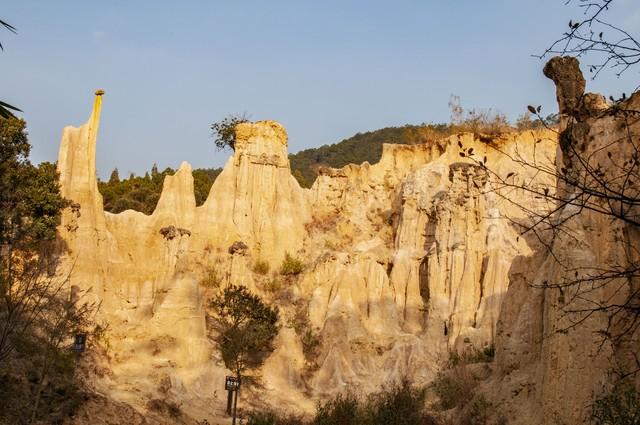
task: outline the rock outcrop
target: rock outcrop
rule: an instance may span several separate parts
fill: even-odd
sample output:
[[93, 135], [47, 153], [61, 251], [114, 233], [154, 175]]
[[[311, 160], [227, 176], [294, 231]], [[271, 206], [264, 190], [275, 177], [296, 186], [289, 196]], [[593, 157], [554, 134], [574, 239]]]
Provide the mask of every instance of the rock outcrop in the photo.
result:
[[[640, 126], [637, 116], [640, 109], [640, 94], [636, 92], [631, 98], [612, 103], [607, 102], [603, 96], [584, 92], [584, 79], [574, 58], [553, 58], [545, 68], [545, 74], [556, 83], [561, 115], [557, 169], [558, 212], [550, 223], [554, 230], [538, 241], [529, 238], [534, 251], [532, 256], [520, 256], [511, 266], [509, 290], [501, 308], [497, 334], [497, 374], [492, 391], [517, 424], [572, 424], [591, 423], [591, 407], [595, 399], [619, 383], [620, 376], [633, 376], [638, 367], [637, 356], [640, 343], [636, 312], [627, 307], [638, 304], [639, 277], [633, 270], [637, 270], [640, 239], [637, 217], [638, 188], [631, 182], [638, 178], [636, 141], [640, 133]], [[635, 386], [640, 389], [640, 377], [636, 373]]]

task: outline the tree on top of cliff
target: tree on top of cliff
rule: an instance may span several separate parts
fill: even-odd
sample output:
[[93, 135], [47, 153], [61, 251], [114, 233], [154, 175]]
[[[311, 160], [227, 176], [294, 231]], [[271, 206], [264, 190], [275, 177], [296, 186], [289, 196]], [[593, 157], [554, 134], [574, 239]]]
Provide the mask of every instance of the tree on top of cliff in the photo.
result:
[[210, 127], [213, 132], [214, 143], [218, 150], [223, 150], [228, 148], [235, 150], [236, 133], [235, 130], [237, 125], [241, 123], [248, 122], [248, 118], [246, 114], [240, 115], [229, 115], [222, 120], [214, 123]]
[[213, 312], [213, 318], [214, 328], [218, 333], [216, 341], [226, 367], [234, 373], [237, 378], [241, 379], [246, 376], [247, 371], [259, 368], [274, 349], [273, 342], [279, 330], [278, 322], [279, 318], [279, 312], [277, 307], [271, 307], [263, 302], [259, 296], [252, 293], [244, 286], [230, 285], [211, 300], [210, 307]]

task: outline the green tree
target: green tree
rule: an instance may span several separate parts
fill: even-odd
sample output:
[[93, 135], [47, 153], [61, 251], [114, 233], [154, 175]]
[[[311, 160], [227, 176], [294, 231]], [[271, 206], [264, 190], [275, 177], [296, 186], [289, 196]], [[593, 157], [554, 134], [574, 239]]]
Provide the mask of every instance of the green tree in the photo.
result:
[[279, 330], [279, 312], [277, 307], [271, 307], [263, 302], [259, 296], [252, 293], [244, 286], [230, 285], [211, 300], [210, 306], [213, 311], [214, 325], [215, 329], [218, 333], [217, 343], [226, 367], [234, 373], [237, 378], [241, 380], [248, 370], [255, 369], [261, 366], [274, 348], [273, 341]]
[[235, 150], [236, 133], [235, 135], [236, 126], [241, 123], [248, 122], [248, 117], [244, 114], [240, 115], [230, 115], [222, 120], [214, 123], [210, 127], [213, 132], [214, 142], [215, 146], [220, 150], [228, 148]]
[[[80, 389], [74, 377], [75, 359], [69, 351], [68, 345], [73, 334], [87, 331], [95, 304], [81, 303], [77, 288], [71, 290], [77, 296], [70, 298], [67, 280], [53, 274], [60, 249], [56, 241], [56, 229], [60, 222], [61, 212], [70, 203], [60, 195], [56, 166], [47, 162], [35, 167], [29, 160], [30, 145], [27, 139], [25, 121], [15, 118], [0, 118], [0, 423], [32, 423], [45, 418], [53, 422], [61, 421], [64, 416], [70, 416], [81, 402]], [[22, 371], [30, 371], [28, 377]]]
[[70, 204], [60, 195], [56, 167], [49, 163], [43, 163], [36, 167], [30, 163], [28, 157], [30, 149], [25, 130], [26, 124], [24, 120], [13, 118], [8, 119], [0, 118], [0, 361], [8, 356], [14, 348], [15, 340], [33, 321], [38, 313], [40, 304], [46, 301], [47, 292], [51, 284], [50, 279], [41, 279], [49, 267], [48, 263], [53, 257], [51, 253], [51, 242], [56, 238], [56, 228], [60, 222], [61, 210]]

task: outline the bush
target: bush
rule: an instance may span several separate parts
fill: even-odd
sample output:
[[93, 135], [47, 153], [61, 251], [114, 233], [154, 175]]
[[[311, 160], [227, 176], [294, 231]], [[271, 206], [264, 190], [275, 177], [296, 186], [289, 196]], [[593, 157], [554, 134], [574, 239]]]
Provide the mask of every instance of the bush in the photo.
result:
[[303, 262], [299, 259], [292, 256], [287, 252], [281, 266], [280, 273], [283, 275], [297, 275], [303, 272], [304, 268]]
[[470, 349], [466, 349], [461, 353], [452, 350], [449, 354], [449, 357], [447, 365], [450, 369], [458, 366], [476, 363], [488, 363], [493, 361], [495, 356], [495, 344], [488, 345], [481, 350], [474, 347]]
[[268, 273], [270, 268], [268, 262], [258, 259], [255, 263], [253, 269], [254, 272], [258, 274], [265, 275]]
[[355, 396], [347, 394], [347, 395], [340, 394], [325, 403], [318, 404], [316, 415], [312, 423], [315, 425], [361, 425], [366, 423], [366, 413], [358, 400]]
[[487, 401], [485, 397], [481, 395], [477, 395], [471, 402], [462, 413], [460, 425], [484, 425], [487, 423], [489, 415], [489, 411], [491, 407], [491, 403]]
[[276, 413], [272, 411], [267, 411], [263, 412], [257, 411], [253, 411], [248, 414], [247, 421], [247, 425], [302, 425], [305, 423], [298, 417], [286, 415], [281, 416]]
[[167, 415], [173, 418], [178, 418], [182, 416], [182, 411], [179, 405], [172, 401], [168, 401], [164, 399], [152, 399], [147, 402], [147, 407], [148, 409], [159, 413], [163, 415]]
[[378, 424], [414, 425], [412, 424], [427, 425], [436, 425], [436, 420], [425, 411], [426, 388], [416, 388], [412, 387], [409, 381], [404, 379], [401, 383], [391, 386], [380, 392], [374, 394], [370, 396], [367, 403], [366, 410], [369, 414], [367, 423], [372, 425]]
[[436, 425], [437, 421], [427, 413], [424, 406], [426, 397], [426, 388], [414, 388], [406, 379], [399, 384], [395, 384], [387, 387], [363, 400], [351, 393], [338, 395], [323, 403], [319, 403], [314, 418], [309, 422], [304, 422], [299, 418], [288, 416], [280, 416], [273, 411], [257, 412], [250, 413], [248, 419], [248, 425], [316, 425]]
[[432, 384], [434, 390], [439, 399], [441, 409], [446, 410], [456, 407], [462, 406], [474, 397], [475, 389], [477, 383], [475, 377], [463, 367], [457, 367], [453, 369], [439, 372]]
[[596, 400], [593, 407], [592, 416], [595, 425], [636, 425], [640, 424], [640, 398], [638, 393], [631, 383], [619, 383], [607, 394], [602, 396]]

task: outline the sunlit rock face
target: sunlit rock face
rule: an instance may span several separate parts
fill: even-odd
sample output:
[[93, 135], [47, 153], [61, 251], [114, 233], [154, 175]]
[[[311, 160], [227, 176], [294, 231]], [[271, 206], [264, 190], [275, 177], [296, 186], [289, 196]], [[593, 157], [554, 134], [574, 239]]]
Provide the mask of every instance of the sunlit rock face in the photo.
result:
[[[482, 141], [467, 133], [417, 145], [385, 145], [380, 162], [322, 170], [312, 189], [302, 189], [290, 173], [286, 130], [273, 120], [242, 124], [237, 127], [235, 150], [202, 206], [196, 207], [190, 166], [184, 162], [174, 176], [167, 177], [156, 210], [150, 215], [128, 210], [119, 214], [105, 213], [96, 183], [95, 148], [102, 97], [98, 95], [91, 119], [80, 128], [64, 130], [58, 165], [63, 194], [78, 204], [64, 214], [59, 234], [68, 247], [65, 265], [59, 272], [70, 274], [71, 283], [89, 291], [89, 296], [102, 302], [99, 318], [108, 323], [111, 348], [108, 377], [95, 378], [95, 386], [103, 393], [143, 411], [149, 398], [168, 398], [180, 401], [185, 412], [197, 419], [221, 416], [226, 402], [223, 386], [225, 371], [207, 326], [207, 301], [212, 289], [200, 283], [213, 273], [221, 284], [243, 284], [280, 307], [282, 327], [275, 350], [262, 369], [264, 388], [258, 397], [278, 407], [311, 411], [318, 399], [351, 388], [374, 392], [383, 384], [406, 376], [421, 384], [430, 381], [452, 351], [482, 349], [500, 341], [499, 319], [524, 326], [523, 314], [533, 309], [505, 307], [505, 299], [516, 297], [523, 304], [525, 296], [509, 295], [515, 270], [530, 273], [520, 259], [533, 254], [527, 238], [519, 238], [511, 220], [523, 217], [512, 201], [525, 202], [540, 210], [546, 207], [524, 191], [504, 194], [491, 183], [517, 171], [517, 178], [529, 178], [532, 171], [513, 162], [504, 152], [553, 164], [557, 145], [554, 131], [523, 132]], [[320, 342], [313, 358], [305, 358], [301, 336], [292, 323], [302, 318]], [[305, 262], [305, 271], [297, 277], [279, 276], [279, 266], [287, 252]], [[271, 271], [265, 276], [252, 271], [257, 260], [268, 262]], [[257, 395], [246, 391], [244, 403], [255, 402]], [[517, 337], [534, 344], [524, 328]], [[554, 185], [542, 175], [535, 184]]]

